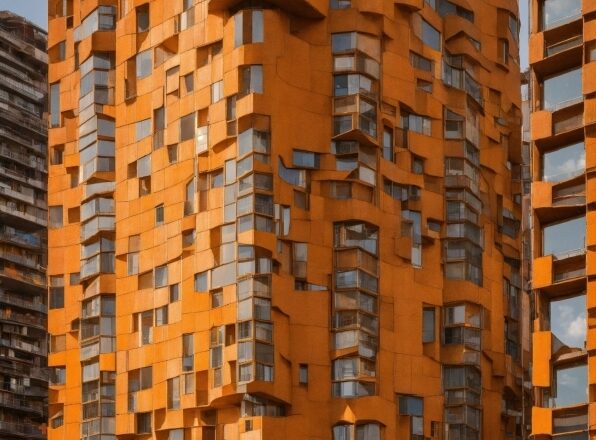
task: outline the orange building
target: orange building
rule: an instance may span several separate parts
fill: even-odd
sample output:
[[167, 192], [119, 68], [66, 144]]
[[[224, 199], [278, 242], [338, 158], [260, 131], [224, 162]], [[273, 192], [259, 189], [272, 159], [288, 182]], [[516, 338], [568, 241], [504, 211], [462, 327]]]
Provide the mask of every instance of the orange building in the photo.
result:
[[521, 160], [521, 117], [517, 3], [513, 0], [49, 0], [50, 153], [60, 151], [64, 161], [49, 168], [49, 276], [64, 276], [64, 308], [49, 310], [50, 367], [66, 373], [64, 383], [50, 385], [50, 439], [122, 440], [305, 439], [366, 440], [406, 438], [462, 440], [520, 438], [526, 435], [524, 408], [529, 396], [524, 372], [529, 364], [528, 300], [521, 290], [520, 224], [522, 191], [518, 173]]
[[596, 163], [596, 155], [589, 149], [596, 147], [596, 132], [593, 125], [596, 120], [596, 14], [596, 2], [587, 0], [533, 0], [532, 7], [530, 50], [531, 80], [530, 107], [531, 113], [532, 169], [533, 274], [532, 279], [535, 309], [533, 320], [533, 368], [534, 406], [532, 412], [532, 433], [537, 438], [587, 439], [596, 422], [593, 404], [596, 380], [595, 359], [591, 353], [595, 346], [593, 330], [594, 321], [593, 304], [596, 298], [594, 281], [590, 278], [596, 270], [593, 266], [595, 237], [588, 227], [593, 223], [596, 214], [589, 190], [596, 182], [590, 179]]

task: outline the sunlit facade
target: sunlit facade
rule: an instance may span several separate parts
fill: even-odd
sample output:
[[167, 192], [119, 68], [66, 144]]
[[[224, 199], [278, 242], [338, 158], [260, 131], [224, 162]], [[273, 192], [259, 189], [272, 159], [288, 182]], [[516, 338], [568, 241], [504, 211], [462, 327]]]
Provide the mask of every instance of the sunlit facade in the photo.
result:
[[49, 330], [55, 342], [48, 359], [53, 370], [66, 371], [65, 382], [51, 387], [49, 438], [195, 440], [276, 438], [358, 440], [437, 438], [455, 440], [523, 438], [526, 432], [524, 407], [530, 397], [525, 372], [529, 364], [528, 301], [521, 284], [521, 116], [517, 5], [515, 1], [329, 0], [259, 1], [207, 0], [50, 1], [50, 152], [62, 151], [63, 162], [50, 167], [49, 275], [64, 277], [64, 308], [49, 311]]

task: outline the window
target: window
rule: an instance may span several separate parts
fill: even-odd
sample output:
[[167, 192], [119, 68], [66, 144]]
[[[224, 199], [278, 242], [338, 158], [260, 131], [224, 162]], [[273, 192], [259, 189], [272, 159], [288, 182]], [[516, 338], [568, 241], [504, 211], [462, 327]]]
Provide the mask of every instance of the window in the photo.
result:
[[165, 108], [163, 105], [162, 107], [155, 109], [153, 113], [153, 148], [158, 149], [164, 145], [164, 133], [166, 126], [166, 121]]
[[49, 381], [50, 385], [61, 385], [65, 384], [66, 380], [66, 370], [65, 366], [58, 366], [54, 367], [50, 367], [49, 372]]
[[542, 24], [544, 30], [560, 26], [576, 19], [580, 17], [582, 12], [582, 0], [545, 0], [542, 4]]
[[[434, 2], [438, 3], [438, 11], [441, 16], [444, 17], [448, 15], [456, 15], [461, 17], [473, 23], [474, 21], [474, 13], [471, 11], [461, 6], [455, 4], [450, 1], [446, 0], [431, 0]], [[430, 0], [426, 0], [428, 4], [429, 1]], [[436, 10], [436, 5], [434, 7]]]
[[433, 72], [433, 61], [418, 54], [410, 51], [410, 62], [413, 68], [429, 72]]
[[586, 225], [585, 216], [575, 218], [544, 226], [542, 231], [543, 247], [542, 256], [553, 255], [559, 258], [572, 254], [585, 252], [585, 239]]
[[498, 58], [500, 62], [504, 64], [508, 64], [509, 58], [509, 41], [506, 39], [499, 39], [498, 42]]
[[137, 142], [151, 134], [151, 119], [149, 118], [144, 120], [136, 122], [135, 127], [135, 141]]
[[136, 77], [139, 79], [144, 78], [150, 75], [152, 71], [153, 66], [152, 65], [152, 50], [147, 50], [137, 54], [135, 59], [136, 65]]
[[193, 334], [183, 334], [182, 337], [182, 371], [192, 371], [194, 368], [194, 339]]
[[424, 44], [425, 44], [437, 51], [441, 51], [441, 36], [440, 32], [431, 25], [425, 20], [421, 18], [421, 38]]
[[167, 380], [167, 409], [180, 409], [180, 378], [176, 377]]
[[394, 158], [394, 146], [393, 133], [393, 129], [389, 127], [385, 127], [383, 133], [383, 158], [393, 162]]
[[194, 112], [180, 118], [180, 142], [195, 138], [194, 137], [195, 133], [195, 114]]
[[182, 95], [186, 95], [191, 93], [194, 89], [194, 76], [193, 72], [183, 76], [181, 80], [182, 85], [181, 90], [182, 88]]
[[319, 154], [313, 152], [300, 150], [293, 150], [293, 166], [301, 168], [308, 168], [319, 169]]
[[137, 32], [140, 33], [145, 32], [149, 30], [149, 3], [136, 7], [136, 18]]
[[423, 80], [417, 77], [416, 84], [417, 89], [428, 93], [432, 93], [433, 89], [433, 83], [429, 81]]
[[582, 68], [580, 67], [561, 73], [559, 73], [545, 78], [542, 84], [542, 109], [550, 111], [555, 111], [568, 106], [575, 104], [583, 99], [582, 80]]
[[196, 274], [195, 273], [194, 286], [194, 290], [198, 292], [203, 292], [208, 290], [208, 272], [206, 271]]
[[581, 141], [552, 150], [544, 153], [542, 157], [542, 180], [546, 182], [559, 182], [567, 180], [582, 174], [585, 170], [585, 146], [583, 141]]
[[569, 347], [573, 347], [583, 349], [586, 343], [587, 326], [586, 313], [586, 297], [585, 292], [578, 295], [561, 297], [556, 297], [550, 300], [548, 317], [551, 331], [561, 342]]
[[136, 434], [142, 434], [151, 433], [152, 429], [151, 419], [151, 415], [150, 411], [145, 413], [140, 413], [136, 414]]
[[225, 331], [225, 326], [211, 328], [210, 335], [210, 366], [213, 370], [213, 387], [218, 387], [222, 385], [222, 378], [223, 352], [224, 337]]
[[422, 343], [427, 343], [434, 342], [435, 338], [435, 307], [424, 307], [423, 310]]
[[211, 86], [211, 104], [216, 103], [223, 99], [224, 97], [223, 80], [215, 82]]
[[401, 116], [402, 128], [405, 130], [410, 130], [424, 135], [431, 136], [431, 119], [428, 117], [415, 114], [407, 113], [403, 113]]
[[63, 205], [58, 205], [56, 206], [50, 206], [48, 216], [49, 214], [49, 228], [59, 228], [63, 226]]
[[299, 384], [302, 385], [307, 385], [308, 383], [308, 365], [306, 364], [299, 364]]
[[61, 119], [60, 104], [60, 83], [58, 82], [50, 85], [50, 127], [56, 127], [60, 126]]
[[128, 371], [128, 392], [130, 393], [142, 390], [149, 389], [152, 387], [152, 366], [140, 368], [138, 369]]
[[173, 429], [169, 430], [167, 440], [184, 440], [184, 429], [180, 428], [181, 429]]
[[464, 139], [464, 117], [445, 108], [444, 110], [445, 126], [444, 133], [445, 139]]
[[49, 302], [49, 308], [53, 309], [64, 308], [64, 277], [61, 275], [57, 276], [50, 276]]
[[553, 369], [553, 399], [554, 397], [553, 407], [558, 408], [568, 406], [583, 404], [588, 403], [588, 380], [587, 363], [584, 361], [580, 363], [570, 363], [556, 364]]
[[165, 205], [161, 204], [155, 207], [155, 224], [156, 226], [163, 225], [164, 223], [164, 206]]
[[178, 160], [178, 144], [172, 144], [174, 145], [169, 145], [167, 146], [168, 160], [170, 164], [176, 163]]
[[135, 331], [140, 331], [140, 339], [141, 345], [144, 345], [152, 343], [152, 338], [153, 330], [152, 332], [153, 322], [153, 310], [149, 310], [144, 312], [138, 313], [132, 318], [135, 319], [136, 329]]
[[329, 4], [330, 9], [344, 9], [351, 8], [351, 0], [330, 0], [330, 6]]
[[243, 66], [239, 68], [239, 88], [238, 97], [241, 97], [251, 93], [263, 93], [263, 65], [251, 65], [249, 66]]
[[333, 440], [381, 440], [380, 429], [380, 424], [376, 423], [367, 423], [365, 424], [352, 425], [344, 424], [334, 426], [332, 432], [333, 436]]
[[177, 283], [169, 286], [169, 301], [170, 303], [175, 302], [180, 300], [180, 285], [181, 284]]
[[262, 43], [264, 40], [263, 15], [263, 11], [258, 9], [249, 9], [238, 12], [234, 17], [234, 47], [238, 47], [244, 44], [257, 43]]
[[420, 157], [412, 155], [411, 162], [411, 172], [415, 174], [423, 174], [424, 172], [424, 159]]
[[155, 268], [154, 279], [154, 287], [156, 288], [160, 288], [166, 286], [168, 283], [168, 267], [166, 266], [160, 266]]
[[424, 413], [423, 406], [423, 398], [414, 396], [399, 396], [398, 399], [400, 416], [410, 416], [410, 439], [418, 439], [422, 440], [424, 438], [423, 425], [423, 417]]
[[185, 188], [185, 198], [184, 211], [184, 215], [189, 215], [194, 213], [195, 209], [194, 198], [195, 200], [195, 180], [193, 179], [188, 182]]

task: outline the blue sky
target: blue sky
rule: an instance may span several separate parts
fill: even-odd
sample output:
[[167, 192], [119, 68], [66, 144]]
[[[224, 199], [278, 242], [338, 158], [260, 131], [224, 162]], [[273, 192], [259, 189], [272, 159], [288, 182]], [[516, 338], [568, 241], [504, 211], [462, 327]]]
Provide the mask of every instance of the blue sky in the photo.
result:
[[8, 10], [25, 17], [32, 22], [42, 28], [47, 30], [47, 18], [48, 0], [0, 0], [0, 10]]
[[[47, 30], [47, 0], [0, 0], [0, 10], [8, 10], [24, 16], [34, 23]], [[522, 23], [520, 39], [520, 57], [522, 70], [527, 68], [528, 46], [527, 26], [528, 8], [527, 0], [519, 0], [520, 4], [521, 21]]]

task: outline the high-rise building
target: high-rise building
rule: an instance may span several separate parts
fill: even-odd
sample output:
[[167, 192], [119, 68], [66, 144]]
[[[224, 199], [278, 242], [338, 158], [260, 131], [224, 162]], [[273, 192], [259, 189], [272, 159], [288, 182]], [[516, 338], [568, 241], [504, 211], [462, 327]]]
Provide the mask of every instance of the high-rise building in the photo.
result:
[[484, 0], [151, 0], [50, 0], [50, 155], [60, 157], [49, 169], [49, 276], [64, 281], [64, 307], [49, 310], [51, 341], [50, 366], [65, 380], [51, 385], [49, 438], [194, 440], [281, 439], [387, 440], [396, 438], [465, 440], [523, 438], [526, 434], [524, 406], [529, 404], [528, 297], [522, 293], [520, 238], [521, 202], [521, 117], [517, 1]]
[[590, 187], [596, 162], [596, 55], [596, 2], [576, 0], [533, 0], [531, 4], [530, 43], [530, 90], [532, 166], [532, 187], [533, 257], [532, 286], [534, 299], [532, 384], [534, 388], [534, 406], [532, 412], [532, 432], [536, 438], [587, 439], [596, 422], [596, 415], [590, 407], [596, 398], [596, 381], [593, 351], [595, 342], [593, 333], [596, 286], [591, 278], [596, 272], [593, 247], [596, 243], [594, 222], [595, 206], [590, 194]]
[[0, 417], [0, 438], [8, 440], [45, 438], [47, 411], [47, 326], [46, 277], [45, 273], [47, 245], [47, 167], [46, 162], [47, 122], [46, 118], [47, 76], [46, 32], [23, 18], [7, 11], [0, 11]]

